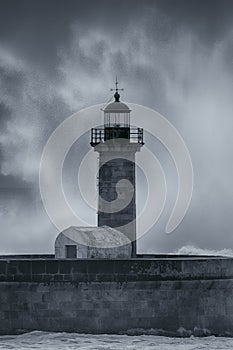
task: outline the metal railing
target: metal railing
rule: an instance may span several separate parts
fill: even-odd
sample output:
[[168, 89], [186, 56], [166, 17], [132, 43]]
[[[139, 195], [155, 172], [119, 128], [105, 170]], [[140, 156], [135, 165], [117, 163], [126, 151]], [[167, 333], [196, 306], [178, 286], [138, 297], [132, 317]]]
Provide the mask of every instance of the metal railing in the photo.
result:
[[[113, 139], [116, 139], [121, 138], [129, 140], [130, 143], [137, 143], [142, 145], [144, 144], [143, 139], [143, 129], [141, 128], [130, 128], [118, 127], [106, 128], [102, 127], [104, 128], [92, 128], [91, 131], [91, 145], [94, 146], [100, 143], [103, 143]], [[111, 131], [110, 133], [108, 132]]]

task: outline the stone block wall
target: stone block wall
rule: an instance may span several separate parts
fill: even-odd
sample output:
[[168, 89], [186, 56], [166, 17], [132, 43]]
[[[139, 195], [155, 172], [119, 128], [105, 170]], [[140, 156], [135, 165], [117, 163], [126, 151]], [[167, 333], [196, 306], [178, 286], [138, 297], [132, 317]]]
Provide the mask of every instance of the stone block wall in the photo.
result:
[[187, 259], [157, 259], [103, 260], [60, 260], [52, 259], [0, 260], [0, 334], [15, 333], [22, 330], [70, 331], [75, 332], [106, 333], [124, 333], [131, 329], [142, 328], [146, 330], [151, 329], [162, 329], [174, 335], [180, 326], [192, 331], [195, 327], [208, 329], [215, 335], [233, 335], [233, 259]]

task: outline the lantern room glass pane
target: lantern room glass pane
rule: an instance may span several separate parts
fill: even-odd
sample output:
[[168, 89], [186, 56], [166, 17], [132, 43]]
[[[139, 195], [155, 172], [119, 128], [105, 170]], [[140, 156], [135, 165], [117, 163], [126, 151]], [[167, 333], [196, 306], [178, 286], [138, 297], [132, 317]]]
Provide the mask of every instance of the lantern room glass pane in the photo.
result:
[[113, 126], [124, 127], [130, 127], [130, 113], [128, 112], [124, 113], [120, 112], [113, 112], [109, 113], [105, 113], [104, 116], [104, 126], [107, 127]]

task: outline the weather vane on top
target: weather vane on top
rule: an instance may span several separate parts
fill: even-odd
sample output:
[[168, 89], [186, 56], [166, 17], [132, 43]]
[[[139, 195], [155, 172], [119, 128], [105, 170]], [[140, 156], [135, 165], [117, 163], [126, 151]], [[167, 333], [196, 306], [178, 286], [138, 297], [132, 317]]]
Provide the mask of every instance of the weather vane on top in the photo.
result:
[[117, 79], [117, 75], [116, 77], [115, 86], [114, 90], [112, 87], [110, 90], [111, 91], [115, 91], [114, 98], [115, 98], [115, 102], [119, 102], [120, 96], [121, 95], [117, 92], [120, 91], [124, 91], [124, 89], [122, 88], [118, 88], [118, 84], [119, 84]]

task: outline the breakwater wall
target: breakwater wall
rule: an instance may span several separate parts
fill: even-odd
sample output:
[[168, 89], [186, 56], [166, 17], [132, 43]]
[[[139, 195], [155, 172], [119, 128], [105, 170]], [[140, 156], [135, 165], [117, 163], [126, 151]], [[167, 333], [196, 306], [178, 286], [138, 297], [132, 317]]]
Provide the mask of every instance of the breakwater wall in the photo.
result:
[[6, 334], [35, 330], [102, 333], [124, 333], [133, 329], [163, 329], [167, 334], [178, 335], [177, 330], [182, 326], [191, 333], [195, 329], [208, 329], [210, 333], [218, 335], [233, 335], [233, 259], [229, 258], [184, 257], [162, 258], [138, 258], [126, 260], [84, 259], [57, 260], [49, 257], [32, 258], [0, 257], [0, 334]]

